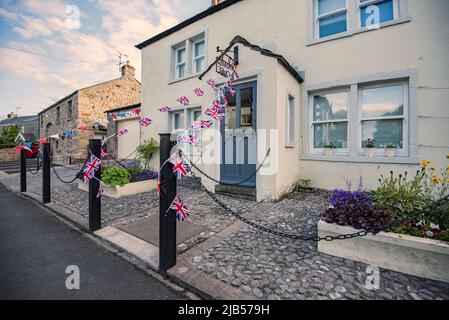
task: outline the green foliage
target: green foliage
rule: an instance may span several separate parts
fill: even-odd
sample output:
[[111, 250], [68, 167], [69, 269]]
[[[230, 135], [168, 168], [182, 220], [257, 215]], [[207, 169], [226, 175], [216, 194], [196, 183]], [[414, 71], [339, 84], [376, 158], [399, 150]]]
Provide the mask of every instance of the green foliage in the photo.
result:
[[310, 189], [311, 181], [310, 179], [300, 179], [296, 184], [296, 188], [297, 190], [300, 189]]
[[139, 146], [137, 150], [139, 158], [143, 161], [145, 170], [149, 169], [147, 167], [150, 161], [154, 154], [156, 154], [159, 150], [159, 146], [156, 140], [152, 138], [149, 141], [147, 140], [142, 144]]
[[417, 172], [414, 176], [409, 179], [407, 172], [396, 177], [394, 175], [392, 170], [390, 173], [390, 177], [386, 178], [382, 176], [379, 180], [380, 185], [373, 193], [374, 199], [377, 207], [391, 216], [396, 219], [404, 219], [402, 218], [413, 216], [431, 202], [432, 199], [429, 196], [425, 191], [426, 190], [425, 186], [426, 176], [425, 171], [422, 170]]
[[108, 185], [113, 187], [118, 186], [122, 186], [129, 183], [130, 181], [130, 175], [127, 169], [119, 167], [115, 167], [109, 166], [111, 167], [106, 167], [102, 172], [102, 181]]
[[6, 127], [0, 135], [0, 149], [5, 148], [11, 148], [15, 146], [15, 139], [19, 133], [20, 131], [19, 127], [17, 125], [13, 126]]

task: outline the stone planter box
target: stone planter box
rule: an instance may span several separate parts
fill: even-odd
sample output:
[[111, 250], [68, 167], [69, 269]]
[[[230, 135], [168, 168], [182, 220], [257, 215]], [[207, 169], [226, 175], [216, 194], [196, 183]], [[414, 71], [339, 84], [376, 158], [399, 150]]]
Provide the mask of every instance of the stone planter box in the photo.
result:
[[[148, 180], [137, 182], [130, 183], [123, 186], [118, 186], [114, 187], [108, 186], [104, 186], [104, 195], [109, 197], [116, 198], [133, 195], [136, 194], [146, 192], [157, 189], [157, 178], [152, 180]], [[88, 183], [80, 181], [78, 183], [78, 188], [85, 191], [88, 191]]]
[[[441, 241], [398, 234], [385, 232], [378, 233], [380, 234], [343, 240], [325, 241], [318, 242], [318, 251], [323, 253], [364, 263], [408, 274], [440, 281], [449, 282], [449, 244]], [[318, 233], [320, 237], [355, 233], [359, 231], [351, 227], [341, 226], [320, 221], [318, 224]]]

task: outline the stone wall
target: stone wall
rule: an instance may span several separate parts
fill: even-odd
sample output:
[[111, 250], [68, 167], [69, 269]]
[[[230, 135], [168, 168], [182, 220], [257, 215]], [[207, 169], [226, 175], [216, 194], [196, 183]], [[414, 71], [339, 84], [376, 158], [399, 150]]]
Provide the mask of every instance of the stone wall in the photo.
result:
[[[63, 132], [64, 130], [77, 128], [80, 124], [85, 124], [92, 128], [93, 122], [98, 122], [104, 126], [108, 126], [107, 117], [105, 111], [121, 107], [139, 103], [141, 102], [141, 88], [140, 84], [134, 77], [134, 68], [129, 65], [125, 65], [122, 69], [122, 77], [117, 79], [105, 82], [85, 88], [79, 90], [53, 106], [43, 113], [43, 122], [40, 128], [41, 130], [40, 137], [44, 137]], [[68, 164], [70, 159], [75, 163], [83, 162], [86, 157], [86, 152], [89, 139], [94, 138], [94, 130], [83, 131], [77, 130], [72, 138], [52, 142], [54, 161], [59, 164]], [[72, 100], [73, 115], [72, 119], [68, 119], [68, 102]], [[57, 110], [58, 105], [60, 108], [60, 122], [56, 124]], [[49, 123], [51, 123], [50, 129], [46, 129]]]
[[19, 161], [19, 154], [15, 154], [15, 148], [7, 148], [3, 149], [0, 149], [0, 162], [7, 161]]

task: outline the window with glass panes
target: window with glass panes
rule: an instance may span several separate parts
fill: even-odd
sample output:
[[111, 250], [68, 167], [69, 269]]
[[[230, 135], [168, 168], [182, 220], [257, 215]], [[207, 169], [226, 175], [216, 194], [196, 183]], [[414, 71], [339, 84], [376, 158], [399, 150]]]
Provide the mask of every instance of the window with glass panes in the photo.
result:
[[185, 77], [186, 71], [186, 49], [185, 47], [181, 47], [176, 49], [176, 62], [175, 60], [176, 66], [176, 78], [180, 79], [181, 78]]
[[200, 40], [193, 43], [193, 69], [194, 73], [199, 73], [204, 70], [205, 66], [205, 44], [204, 40]]
[[321, 38], [344, 32], [346, 32], [348, 28], [347, 17], [348, 10], [347, 7], [347, 0], [315, 0], [316, 23], [317, 37]]

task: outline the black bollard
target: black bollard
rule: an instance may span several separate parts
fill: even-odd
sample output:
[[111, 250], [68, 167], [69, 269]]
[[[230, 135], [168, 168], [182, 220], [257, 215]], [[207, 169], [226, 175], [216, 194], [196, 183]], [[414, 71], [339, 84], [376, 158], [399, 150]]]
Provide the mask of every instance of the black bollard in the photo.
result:
[[[171, 210], [167, 211], [176, 196], [176, 179], [174, 176], [172, 169], [173, 165], [167, 162], [161, 169], [159, 173], [160, 177], [160, 201], [159, 206], [160, 210], [159, 237], [159, 271], [164, 273], [176, 264], [176, 216]], [[160, 134], [160, 162], [161, 166], [170, 156], [170, 152], [173, 145], [170, 139], [171, 134]]]
[[20, 192], [25, 192], [27, 191], [27, 187], [26, 170], [26, 159], [25, 155], [26, 149], [25, 151], [24, 149], [20, 151]]
[[43, 180], [43, 194], [42, 192], [43, 198], [43, 203], [48, 203], [51, 201], [50, 190], [50, 162], [51, 144], [49, 143], [45, 143], [41, 146], [43, 146], [43, 162], [42, 166], [43, 172], [42, 176]]
[[[101, 228], [101, 197], [97, 197], [100, 186], [101, 172], [101, 165], [96, 172], [93, 178], [89, 180], [89, 231], [93, 232]], [[99, 159], [101, 159], [100, 151], [101, 145], [101, 139], [89, 139], [89, 144], [88, 159], [90, 160], [91, 153]]]

